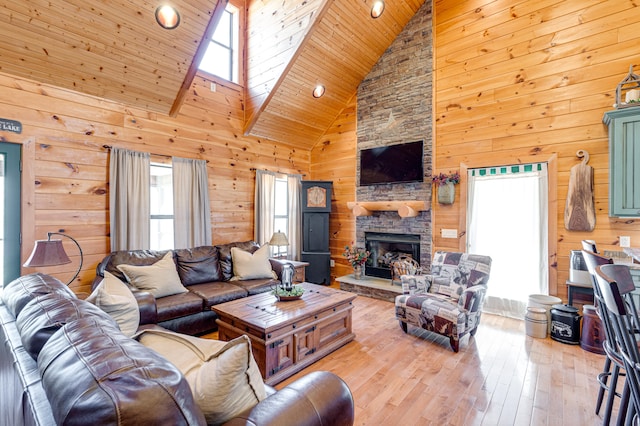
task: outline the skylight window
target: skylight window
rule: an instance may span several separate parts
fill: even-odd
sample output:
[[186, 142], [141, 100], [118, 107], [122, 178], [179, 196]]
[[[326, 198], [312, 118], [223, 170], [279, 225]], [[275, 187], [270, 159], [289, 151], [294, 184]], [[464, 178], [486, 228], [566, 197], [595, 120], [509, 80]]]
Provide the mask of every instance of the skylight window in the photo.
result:
[[214, 34], [202, 59], [199, 66], [199, 70], [206, 72], [235, 83], [239, 83], [239, 40], [240, 18], [239, 9], [229, 3], [226, 8], [217, 26]]

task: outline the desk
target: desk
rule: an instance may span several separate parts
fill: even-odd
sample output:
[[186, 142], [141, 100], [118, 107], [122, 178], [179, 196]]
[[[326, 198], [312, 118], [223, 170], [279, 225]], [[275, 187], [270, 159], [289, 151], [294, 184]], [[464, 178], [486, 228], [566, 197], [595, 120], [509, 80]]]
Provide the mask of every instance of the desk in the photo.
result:
[[574, 282], [567, 280], [566, 282], [568, 293], [568, 305], [573, 305], [573, 299], [574, 293], [586, 294], [593, 297], [594, 293], [593, 292], [593, 284], [587, 284]]

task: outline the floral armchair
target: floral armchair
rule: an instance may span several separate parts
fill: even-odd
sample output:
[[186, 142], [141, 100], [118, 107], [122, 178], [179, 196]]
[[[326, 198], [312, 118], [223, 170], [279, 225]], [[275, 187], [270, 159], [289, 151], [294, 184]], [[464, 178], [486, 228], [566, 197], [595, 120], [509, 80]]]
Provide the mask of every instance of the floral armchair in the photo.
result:
[[401, 277], [403, 290], [403, 294], [396, 297], [395, 304], [396, 317], [405, 333], [409, 324], [449, 337], [451, 346], [454, 352], [458, 352], [460, 339], [467, 334], [474, 335], [480, 322], [481, 310], [487, 287], [492, 259], [488, 256], [463, 253], [437, 251], [431, 266], [431, 274], [419, 275], [405, 275]]

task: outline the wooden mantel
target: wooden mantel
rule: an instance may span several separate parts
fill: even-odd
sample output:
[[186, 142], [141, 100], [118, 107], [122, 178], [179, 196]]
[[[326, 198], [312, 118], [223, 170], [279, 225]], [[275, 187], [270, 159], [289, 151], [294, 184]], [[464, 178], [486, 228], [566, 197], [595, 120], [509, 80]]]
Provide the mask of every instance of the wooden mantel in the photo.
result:
[[425, 201], [413, 200], [408, 200], [406, 201], [374, 201], [352, 202], [347, 202], [347, 207], [353, 212], [354, 216], [370, 216], [373, 211], [397, 211], [400, 216], [404, 218], [409, 217], [416, 217], [420, 211], [428, 210], [428, 207]]

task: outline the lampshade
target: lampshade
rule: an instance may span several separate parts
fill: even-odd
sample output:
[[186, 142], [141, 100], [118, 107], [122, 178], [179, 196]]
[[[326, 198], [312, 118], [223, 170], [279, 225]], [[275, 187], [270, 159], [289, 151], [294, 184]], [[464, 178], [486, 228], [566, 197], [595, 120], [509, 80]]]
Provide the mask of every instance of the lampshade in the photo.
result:
[[63, 247], [62, 240], [37, 240], [33, 250], [29, 258], [23, 265], [25, 267], [36, 267], [53, 266], [71, 263], [71, 259], [67, 255]]
[[269, 245], [278, 246], [288, 246], [289, 244], [288, 240], [284, 232], [279, 231], [274, 233], [269, 242]]
[[83, 264], [83, 252], [78, 242], [73, 238], [68, 235], [61, 233], [48, 232], [48, 240], [36, 240], [34, 248], [30, 256], [23, 265], [25, 267], [40, 267], [61, 265], [71, 263], [71, 260], [66, 253], [61, 240], [51, 240], [51, 235], [59, 235], [68, 238], [74, 242], [78, 249], [80, 258], [79, 266], [75, 274], [67, 284], [68, 285], [76, 279], [80, 272]]

